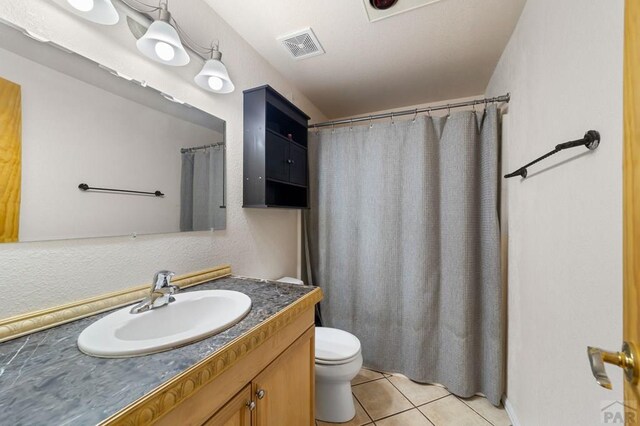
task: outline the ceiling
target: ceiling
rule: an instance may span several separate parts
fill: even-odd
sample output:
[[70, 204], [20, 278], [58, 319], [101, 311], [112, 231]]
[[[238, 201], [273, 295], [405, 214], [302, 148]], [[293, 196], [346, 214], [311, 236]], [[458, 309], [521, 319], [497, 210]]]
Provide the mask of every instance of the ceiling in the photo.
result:
[[[526, 0], [444, 0], [370, 23], [363, 0], [279, 0], [275, 1], [253, 0], [232, 1], [224, 0], [205, 0], [216, 12], [301, 91], [327, 116], [332, 118], [349, 116], [405, 106], [482, 94], [519, 17]], [[311, 26], [327, 54], [295, 61], [276, 38]]]

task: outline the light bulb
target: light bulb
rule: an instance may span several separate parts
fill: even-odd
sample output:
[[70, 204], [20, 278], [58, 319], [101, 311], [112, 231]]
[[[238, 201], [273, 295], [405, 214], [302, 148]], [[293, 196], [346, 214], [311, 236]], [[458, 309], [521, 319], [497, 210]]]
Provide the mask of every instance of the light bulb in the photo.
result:
[[209, 77], [208, 82], [209, 87], [213, 90], [219, 90], [223, 87], [224, 83], [222, 79], [216, 76], [213, 76]]
[[158, 41], [155, 45], [155, 52], [159, 58], [165, 61], [172, 61], [175, 56], [175, 49], [171, 45], [167, 43], [162, 41]]
[[94, 9], [94, 0], [67, 0], [68, 3], [74, 8], [82, 12], [88, 12]]

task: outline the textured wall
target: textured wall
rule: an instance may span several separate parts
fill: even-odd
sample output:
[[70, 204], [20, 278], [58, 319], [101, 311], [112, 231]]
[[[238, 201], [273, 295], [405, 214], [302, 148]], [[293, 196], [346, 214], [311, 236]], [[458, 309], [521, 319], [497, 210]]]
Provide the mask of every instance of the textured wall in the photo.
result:
[[503, 226], [508, 242], [508, 401], [521, 425], [591, 425], [600, 423], [600, 408], [604, 401], [622, 399], [621, 370], [608, 366], [614, 387], [613, 392], [599, 388], [592, 377], [586, 355], [586, 346], [591, 344], [617, 351], [621, 344], [622, 278], [622, 87], [623, 1], [529, 0], [488, 87], [488, 95], [497, 95], [509, 91], [512, 95], [504, 125], [503, 156], [503, 174], [512, 171], [548, 151], [557, 143], [579, 138], [589, 129], [600, 130], [603, 139], [600, 148], [590, 154], [582, 147], [563, 152], [530, 168], [528, 178], [503, 180], [507, 213]]
[[165, 67], [147, 60], [136, 52], [133, 38], [121, 26], [103, 27], [82, 20], [66, 12], [53, 3], [40, 0], [5, 0], [0, 3], [0, 18], [27, 29], [105, 65], [118, 70], [211, 113], [227, 121], [228, 142], [227, 153], [227, 229], [223, 231], [144, 236], [134, 239], [127, 237], [0, 245], [0, 291], [7, 296], [0, 305], [0, 318], [96, 295], [148, 282], [156, 270], [166, 268], [182, 273], [224, 263], [231, 263], [235, 273], [251, 276], [273, 278], [284, 275], [296, 275], [298, 266], [298, 212], [285, 210], [242, 210], [242, 90], [268, 83], [292, 100], [315, 120], [326, 119], [320, 112], [280, 75], [201, 0], [182, 0], [171, 4], [176, 19], [202, 44], [219, 38], [223, 57], [236, 85], [236, 91], [229, 95], [213, 95], [199, 89], [191, 80], [199, 68], [196, 61], [184, 68]]

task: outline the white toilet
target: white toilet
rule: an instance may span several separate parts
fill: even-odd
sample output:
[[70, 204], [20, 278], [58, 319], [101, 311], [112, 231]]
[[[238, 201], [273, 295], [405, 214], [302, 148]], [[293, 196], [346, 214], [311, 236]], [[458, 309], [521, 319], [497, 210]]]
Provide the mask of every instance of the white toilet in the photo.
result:
[[[361, 369], [363, 361], [361, 353], [361, 344], [357, 337], [345, 331], [333, 328], [323, 327], [315, 327], [315, 347], [316, 419], [327, 422], [338, 423], [350, 421], [355, 415], [355, 408], [351, 391], [351, 381]], [[277, 281], [302, 285], [302, 281], [294, 278], [284, 277]]]
[[355, 415], [355, 408], [351, 391], [351, 381], [361, 369], [363, 361], [360, 342], [354, 335], [342, 330], [324, 327], [317, 327], [315, 331], [316, 411], [316, 419], [327, 422], [339, 423], [351, 420]]

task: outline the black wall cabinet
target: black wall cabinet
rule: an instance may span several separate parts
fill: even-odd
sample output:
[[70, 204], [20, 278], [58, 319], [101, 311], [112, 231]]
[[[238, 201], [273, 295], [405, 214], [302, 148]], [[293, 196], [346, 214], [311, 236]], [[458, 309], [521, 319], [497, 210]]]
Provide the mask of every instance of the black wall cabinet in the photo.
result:
[[244, 91], [244, 122], [243, 207], [308, 208], [308, 183], [307, 156], [308, 116], [271, 87], [267, 85]]

